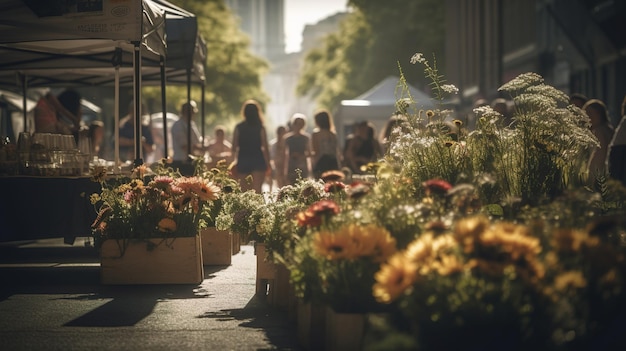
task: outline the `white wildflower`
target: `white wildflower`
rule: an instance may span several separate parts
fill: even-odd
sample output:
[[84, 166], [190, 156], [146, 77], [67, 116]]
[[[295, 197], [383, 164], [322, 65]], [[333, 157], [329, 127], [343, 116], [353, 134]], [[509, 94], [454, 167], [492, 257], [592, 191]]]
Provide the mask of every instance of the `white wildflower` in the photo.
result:
[[451, 84], [444, 84], [446, 85], [442, 85], [441, 88], [444, 92], [451, 94], [458, 94], [459, 90], [455, 85]]
[[423, 63], [426, 61], [422, 53], [415, 53], [411, 58], [410, 63], [412, 64]]

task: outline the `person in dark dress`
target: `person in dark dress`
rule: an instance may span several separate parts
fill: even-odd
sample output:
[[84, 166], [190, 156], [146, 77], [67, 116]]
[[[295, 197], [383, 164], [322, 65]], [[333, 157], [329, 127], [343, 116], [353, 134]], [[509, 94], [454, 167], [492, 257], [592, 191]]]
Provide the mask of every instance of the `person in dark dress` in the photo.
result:
[[[243, 105], [241, 113], [244, 120], [236, 125], [233, 135], [233, 140], [232, 145], [234, 157], [236, 163], [233, 167], [233, 175], [238, 179], [243, 191], [252, 189], [260, 193], [265, 177], [271, 170], [269, 159], [269, 150], [266, 131], [263, 122], [262, 111], [258, 102], [254, 100], [247, 100]], [[247, 176], [252, 176], [252, 183], [246, 180]]]

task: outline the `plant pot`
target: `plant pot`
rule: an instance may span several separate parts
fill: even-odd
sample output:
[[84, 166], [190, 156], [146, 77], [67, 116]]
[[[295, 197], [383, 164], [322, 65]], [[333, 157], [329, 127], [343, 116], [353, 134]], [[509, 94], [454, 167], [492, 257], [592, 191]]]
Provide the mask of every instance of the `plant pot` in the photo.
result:
[[101, 266], [101, 284], [200, 284], [204, 278], [202, 259], [201, 239], [199, 235], [193, 237], [158, 238], [135, 241], [119, 239], [111, 239], [103, 241], [100, 252]]
[[325, 350], [330, 351], [357, 350], [362, 349], [367, 317], [367, 313], [338, 313], [332, 308], [327, 306], [325, 312]]
[[288, 311], [292, 300], [289, 295], [296, 295], [291, 293], [292, 288], [289, 280], [290, 278], [290, 272], [284, 264], [274, 263], [275, 269], [274, 279], [269, 281], [269, 289], [268, 300], [272, 306], [284, 311]]
[[240, 234], [237, 234], [233, 233], [232, 236], [232, 255], [238, 254], [240, 252], [241, 248], [241, 238]]
[[256, 277], [256, 292], [258, 295], [265, 296], [268, 294], [268, 286], [276, 277], [276, 264], [269, 260], [265, 245], [266, 244], [260, 243], [255, 243], [255, 252], [257, 264]]
[[207, 227], [209, 228], [202, 229], [200, 233], [202, 249], [202, 257], [204, 265], [230, 265], [232, 262], [232, 236], [230, 232], [216, 229], [215, 227]]
[[307, 350], [323, 350], [325, 346], [325, 316], [326, 306], [315, 302], [305, 302], [300, 299], [297, 302], [296, 312], [297, 318], [297, 337], [300, 345]]

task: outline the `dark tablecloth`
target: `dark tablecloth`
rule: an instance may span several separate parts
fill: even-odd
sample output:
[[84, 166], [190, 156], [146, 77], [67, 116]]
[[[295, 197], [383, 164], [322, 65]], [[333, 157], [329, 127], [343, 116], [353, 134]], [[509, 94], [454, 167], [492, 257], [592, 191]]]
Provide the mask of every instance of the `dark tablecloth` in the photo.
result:
[[90, 236], [90, 226], [96, 217], [96, 212], [89, 200], [91, 194], [100, 191], [100, 184], [85, 177], [76, 178], [54, 177], [0, 177], [0, 241], [9, 241], [64, 237], [66, 243], [72, 243], [76, 237]]

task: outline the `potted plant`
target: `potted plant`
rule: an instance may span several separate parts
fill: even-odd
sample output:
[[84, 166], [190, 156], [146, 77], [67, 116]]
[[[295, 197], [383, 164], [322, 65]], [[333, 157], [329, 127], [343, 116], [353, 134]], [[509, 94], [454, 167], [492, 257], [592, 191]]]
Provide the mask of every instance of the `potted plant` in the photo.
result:
[[[230, 230], [221, 230], [216, 227], [216, 220], [223, 207], [223, 197], [218, 197], [211, 205], [209, 209], [209, 214], [206, 219], [206, 226], [200, 232], [202, 247], [203, 265], [230, 265], [232, 261], [232, 256], [238, 252], [237, 247], [240, 243]], [[235, 179], [231, 177], [228, 163], [223, 160], [218, 161], [214, 167], [207, 168], [205, 163], [201, 160], [197, 160], [196, 173], [205, 179], [209, 180], [221, 189], [221, 193], [227, 196], [242, 192], [239, 184]]]
[[202, 258], [199, 232], [207, 223], [212, 203], [219, 198], [221, 189], [208, 180], [198, 176], [186, 177], [170, 170], [169, 174], [147, 174], [151, 171], [145, 166], [139, 166], [133, 170], [131, 176], [105, 180], [106, 173], [96, 171], [94, 178], [102, 184], [102, 191], [91, 195], [91, 201], [98, 209], [98, 215], [92, 226], [92, 234], [101, 257], [101, 276], [103, 284], [152, 284], [175, 283], [185, 284], [200, 283], [203, 279]]

